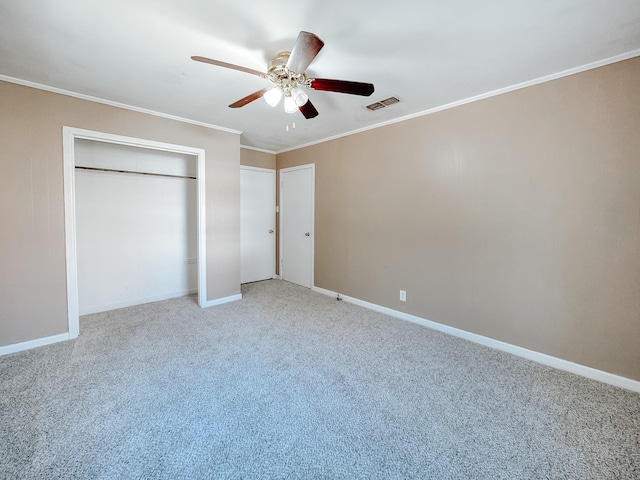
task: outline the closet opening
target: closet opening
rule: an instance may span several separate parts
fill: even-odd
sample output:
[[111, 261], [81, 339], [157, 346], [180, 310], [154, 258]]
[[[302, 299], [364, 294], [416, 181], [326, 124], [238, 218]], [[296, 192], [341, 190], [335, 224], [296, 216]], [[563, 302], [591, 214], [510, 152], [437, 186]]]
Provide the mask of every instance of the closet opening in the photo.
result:
[[65, 199], [65, 220], [67, 255], [67, 290], [70, 339], [77, 337], [79, 332], [79, 316], [92, 313], [186, 295], [197, 292], [200, 307], [206, 304], [206, 270], [204, 198], [204, 150], [195, 148], [64, 127]]

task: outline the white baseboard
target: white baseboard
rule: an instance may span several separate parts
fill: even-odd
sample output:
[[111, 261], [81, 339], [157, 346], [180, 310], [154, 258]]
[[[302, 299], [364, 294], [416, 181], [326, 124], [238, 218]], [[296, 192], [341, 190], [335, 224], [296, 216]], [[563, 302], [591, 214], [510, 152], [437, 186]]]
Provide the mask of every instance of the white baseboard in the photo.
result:
[[202, 306], [204, 308], [205, 308], [235, 301], [243, 299], [242, 298], [242, 294], [237, 294], [230, 296], [216, 299], [207, 301], [206, 300]]
[[489, 347], [497, 349], [542, 364], [605, 383], [640, 393], [640, 382], [627, 378], [548, 355], [487, 337], [431, 321], [426, 319], [378, 305], [314, 286], [312, 290], [319, 293], [333, 297], [340, 295], [341, 300], [403, 320], [408, 321]]
[[105, 305], [103, 305], [84, 307], [79, 310], [79, 314], [80, 316], [103, 312], [122, 308], [165, 300], [185, 296], [190, 294], [197, 293], [198, 289], [190, 289], [192, 290], [175, 292], [152, 296], [132, 299]]
[[52, 336], [9, 345], [0, 347], [0, 356], [18, 352], [55, 343], [65, 341], [70, 339], [69, 333], [65, 333]]
[[[65, 341], [71, 338], [69, 333], [66, 333], [57, 335], [28, 341], [4, 346], [0, 346], [0, 356], [18, 352], [55, 343]], [[182, 296], [193, 293], [197, 293], [197, 290], [179, 295], [170, 295], [158, 297], [153, 297], [153, 299], [145, 299], [145, 301], [128, 304], [130, 302], [124, 302], [120, 303], [115, 306], [94, 312], [90, 313], [97, 313], [103, 311], [146, 303]], [[205, 303], [204, 307], [208, 307], [222, 304], [242, 299], [241, 294], [231, 296], [212, 300]], [[82, 316], [88, 313], [81, 313]]]

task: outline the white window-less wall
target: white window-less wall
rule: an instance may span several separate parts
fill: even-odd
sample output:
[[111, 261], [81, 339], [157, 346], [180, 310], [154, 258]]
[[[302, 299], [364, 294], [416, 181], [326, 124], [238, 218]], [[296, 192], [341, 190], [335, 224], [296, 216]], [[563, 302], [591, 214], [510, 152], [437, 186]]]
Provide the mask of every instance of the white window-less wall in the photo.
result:
[[[81, 139], [75, 139], [76, 238], [77, 242], [79, 315], [87, 314], [184, 295], [197, 291], [197, 202], [196, 157], [192, 155]], [[146, 174], [116, 172], [111, 170], [142, 172]]]

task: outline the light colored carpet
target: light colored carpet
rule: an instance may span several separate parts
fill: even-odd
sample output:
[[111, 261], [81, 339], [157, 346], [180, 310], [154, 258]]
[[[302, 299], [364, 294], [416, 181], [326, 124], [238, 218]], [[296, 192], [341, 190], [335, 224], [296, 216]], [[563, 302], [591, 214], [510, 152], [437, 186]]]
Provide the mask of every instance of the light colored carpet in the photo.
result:
[[403, 478], [482, 479], [549, 478], [606, 479], [640, 478], [640, 395], [562, 372], [318, 294], [279, 280], [243, 285], [243, 301], [200, 310], [192, 296], [82, 317], [79, 339], [0, 358], [0, 479], [382, 479]]

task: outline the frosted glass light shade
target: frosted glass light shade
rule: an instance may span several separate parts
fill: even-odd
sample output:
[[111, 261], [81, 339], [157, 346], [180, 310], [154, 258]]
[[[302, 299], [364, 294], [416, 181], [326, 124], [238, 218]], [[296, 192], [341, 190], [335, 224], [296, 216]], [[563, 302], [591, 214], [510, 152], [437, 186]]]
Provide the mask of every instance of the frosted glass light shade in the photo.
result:
[[294, 100], [291, 96], [285, 96], [284, 103], [284, 108], [286, 113], [292, 113], [298, 110], [298, 106], [296, 104]]
[[307, 103], [309, 97], [308, 96], [303, 90], [298, 87], [295, 87], [291, 92], [291, 94], [295, 102], [295, 103], [298, 107], [302, 106]]
[[263, 96], [267, 104], [271, 106], [271, 107], [275, 107], [279, 102], [282, 96], [282, 90], [277, 86], [268, 90]]

